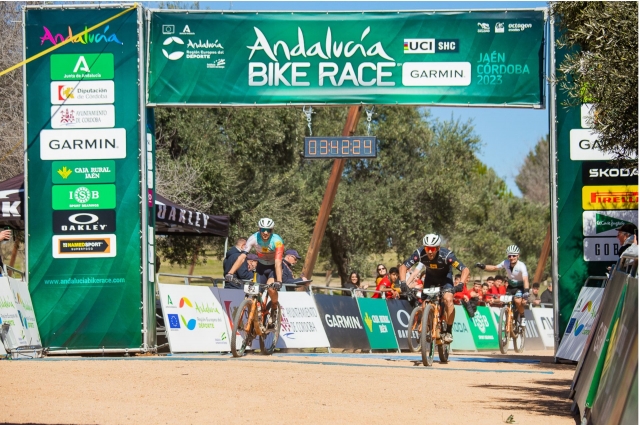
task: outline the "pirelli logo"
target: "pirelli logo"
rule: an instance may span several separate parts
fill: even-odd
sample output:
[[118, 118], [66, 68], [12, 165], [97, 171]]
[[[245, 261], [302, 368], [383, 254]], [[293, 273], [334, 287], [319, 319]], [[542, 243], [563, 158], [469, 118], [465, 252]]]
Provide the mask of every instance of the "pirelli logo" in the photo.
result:
[[582, 205], [584, 210], [633, 210], [638, 209], [638, 185], [632, 186], [584, 186], [582, 189]]

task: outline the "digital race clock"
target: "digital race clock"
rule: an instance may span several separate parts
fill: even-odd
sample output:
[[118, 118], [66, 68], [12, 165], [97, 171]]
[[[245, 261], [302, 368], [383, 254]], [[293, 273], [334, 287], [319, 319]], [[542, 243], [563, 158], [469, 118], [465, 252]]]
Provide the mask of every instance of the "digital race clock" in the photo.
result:
[[377, 148], [376, 137], [364, 136], [354, 136], [352, 137], [306, 137], [304, 145], [304, 158], [311, 159], [338, 158], [375, 158], [377, 155]]

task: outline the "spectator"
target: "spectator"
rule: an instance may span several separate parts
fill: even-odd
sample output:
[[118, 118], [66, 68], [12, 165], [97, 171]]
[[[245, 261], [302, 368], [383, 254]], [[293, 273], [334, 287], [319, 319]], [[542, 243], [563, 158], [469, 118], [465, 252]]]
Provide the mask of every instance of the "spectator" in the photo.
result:
[[492, 299], [492, 295], [489, 292], [489, 286], [486, 282], [482, 284], [482, 287], [481, 292], [482, 290], [482, 295], [481, 299], [485, 302], [487, 302], [491, 300]]
[[242, 289], [244, 284], [240, 281], [253, 280], [254, 278], [256, 269], [258, 261], [258, 256], [255, 254], [247, 254], [244, 262], [233, 275], [234, 278], [241, 282], [236, 282], [232, 281], [230, 282], [225, 280], [224, 289]]
[[461, 274], [456, 274], [454, 278], [454, 282], [453, 286], [455, 287], [460, 284], [461, 278]]
[[[229, 271], [232, 267], [242, 252], [242, 249], [247, 241], [247, 237], [240, 237], [235, 241], [235, 246], [228, 250], [223, 261], [223, 275], [227, 275]], [[242, 275], [246, 275], [246, 263], [239, 267], [244, 269], [239, 273]]]
[[399, 269], [396, 267], [391, 267], [389, 271], [389, 281], [390, 279], [392, 285], [392, 289], [399, 295], [401, 291], [400, 285], [399, 282]]
[[626, 249], [633, 244], [637, 244], [637, 240], [636, 236], [637, 232], [637, 226], [631, 223], [627, 223], [615, 229], [618, 231], [617, 238], [620, 243], [620, 247], [618, 250], [618, 254], [621, 256]]
[[361, 297], [365, 297], [364, 293], [360, 290], [368, 288], [366, 284], [361, 283], [361, 278], [357, 272], [352, 272], [350, 275], [349, 282], [346, 288], [353, 290], [354, 297], [358, 298]]
[[540, 285], [538, 282], [534, 282], [531, 288], [531, 291], [528, 298], [528, 304], [532, 306], [533, 307], [539, 307], [541, 302], [541, 299], [539, 293], [539, 289]]
[[488, 292], [491, 294], [495, 285], [494, 278], [493, 276], [490, 276], [486, 278], [486, 282], [488, 286]]
[[[389, 276], [383, 276], [380, 280], [376, 287], [376, 291], [371, 298], [381, 298], [385, 299], [398, 298], [398, 293], [392, 288], [392, 284]], [[397, 274], [399, 273], [397, 268], [392, 268]], [[378, 266], [378, 273], [380, 273], [380, 268], [385, 266]], [[386, 267], [382, 270], [386, 271]]]
[[[282, 284], [298, 284], [299, 287], [303, 287], [305, 291], [308, 290], [309, 282], [302, 284], [299, 283], [307, 280], [302, 276], [298, 278], [294, 278], [293, 267], [297, 262], [301, 258], [295, 249], [290, 249], [285, 251], [283, 259], [282, 280]], [[295, 291], [298, 289], [290, 286], [286, 286], [286, 291]], [[275, 279], [275, 274], [276, 273], [272, 272], [270, 277]]]
[[554, 303], [553, 290], [552, 286], [552, 282], [549, 282], [548, 287], [547, 285], [547, 290], [541, 294], [540, 298], [541, 302], [541, 304], [549, 304], [553, 305]]
[[496, 275], [494, 278], [494, 289], [493, 294], [500, 295], [505, 295], [506, 293], [506, 287], [504, 284], [504, 279], [501, 275]]
[[377, 274], [376, 281], [375, 281], [377, 286], [383, 278], [387, 276], [387, 271], [386, 266], [382, 264], [378, 264], [378, 266], [376, 268]]

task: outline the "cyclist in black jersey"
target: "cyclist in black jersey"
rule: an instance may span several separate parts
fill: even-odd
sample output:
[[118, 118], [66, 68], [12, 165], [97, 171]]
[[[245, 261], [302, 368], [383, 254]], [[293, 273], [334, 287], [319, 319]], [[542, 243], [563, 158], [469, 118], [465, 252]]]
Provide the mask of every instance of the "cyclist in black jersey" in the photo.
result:
[[440, 287], [443, 294], [443, 302], [445, 306], [444, 313], [447, 328], [443, 339], [445, 343], [449, 343], [453, 341], [452, 333], [455, 316], [455, 308], [453, 302], [453, 293], [462, 291], [463, 283], [454, 288], [453, 282], [452, 269], [455, 268], [461, 272], [461, 282], [467, 282], [470, 271], [463, 263], [458, 260], [453, 252], [445, 248], [441, 248], [441, 237], [435, 234], [427, 234], [423, 239], [423, 243], [424, 247], [415, 251], [399, 268], [400, 282], [401, 287], [407, 286], [405, 282], [406, 274], [408, 269], [418, 262], [425, 265], [424, 288], [435, 287]]

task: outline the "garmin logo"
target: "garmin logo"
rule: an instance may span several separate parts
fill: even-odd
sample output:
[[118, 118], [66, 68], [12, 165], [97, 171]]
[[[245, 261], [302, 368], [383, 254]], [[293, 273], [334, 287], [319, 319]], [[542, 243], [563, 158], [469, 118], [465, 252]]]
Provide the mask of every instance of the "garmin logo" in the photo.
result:
[[42, 130], [40, 134], [40, 151], [42, 160], [63, 160], [86, 159], [121, 159], [126, 157], [126, 130], [121, 128], [114, 129], [93, 129], [89, 130], [85, 129], [63, 130]]
[[354, 316], [333, 315], [325, 314], [325, 320], [326, 324], [330, 327], [354, 329], [363, 329], [362, 325], [358, 317]]

